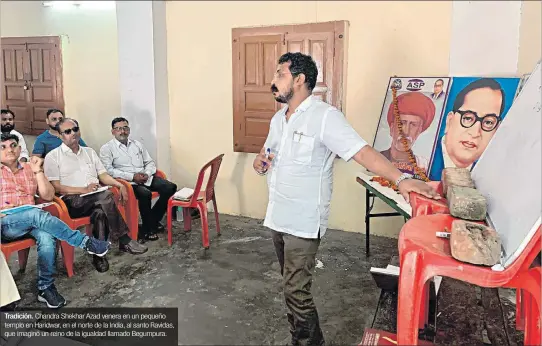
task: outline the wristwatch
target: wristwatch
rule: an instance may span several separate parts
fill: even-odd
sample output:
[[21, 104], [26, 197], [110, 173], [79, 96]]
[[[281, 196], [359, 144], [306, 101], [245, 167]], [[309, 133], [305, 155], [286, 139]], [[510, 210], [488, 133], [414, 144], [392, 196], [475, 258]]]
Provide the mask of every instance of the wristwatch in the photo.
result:
[[395, 185], [398, 187], [400, 183], [401, 182], [406, 179], [412, 179], [413, 177], [413, 175], [407, 173], [403, 173], [395, 182]]

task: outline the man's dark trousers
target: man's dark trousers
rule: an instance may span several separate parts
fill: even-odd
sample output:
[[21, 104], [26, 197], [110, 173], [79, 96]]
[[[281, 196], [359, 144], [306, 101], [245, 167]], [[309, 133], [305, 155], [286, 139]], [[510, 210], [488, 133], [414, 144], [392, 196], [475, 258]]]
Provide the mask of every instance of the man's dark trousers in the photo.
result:
[[116, 205], [113, 193], [109, 190], [82, 197], [79, 195], [67, 195], [62, 198], [66, 205], [71, 218], [78, 218], [90, 216], [94, 237], [101, 240], [108, 240], [115, 244], [122, 236], [129, 234], [129, 229], [126, 223]]
[[[155, 175], [150, 186], [140, 185], [133, 185], [133, 190], [138, 202], [140, 212], [143, 224], [142, 235], [148, 234], [151, 232], [155, 233], [159, 223], [163, 218], [167, 209], [167, 206], [169, 198], [174, 195], [177, 190], [177, 185]], [[151, 209], [152, 196], [152, 192], [158, 192], [160, 196], [155, 204]]]
[[311, 294], [312, 276], [315, 266], [315, 257], [320, 243], [320, 239], [308, 239], [296, 237], [288, 234], [272, 231], [273, 241], [281, 269], [281, 273], [283, 277], [283, 286], [286, 305], [289, 309], [288, 318], [290, 325], [290, 332], [292, 335], [292, 344], [295, 346], [300, 345], [321, 346], [325, 344], [324, 338], [319, 323], [318, 313]]

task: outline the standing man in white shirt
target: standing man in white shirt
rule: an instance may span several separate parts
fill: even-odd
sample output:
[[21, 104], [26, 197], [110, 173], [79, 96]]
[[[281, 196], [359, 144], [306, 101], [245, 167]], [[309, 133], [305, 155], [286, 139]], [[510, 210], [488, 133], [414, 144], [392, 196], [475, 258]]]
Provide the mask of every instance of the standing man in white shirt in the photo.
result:
[[369, 146], [356, 132], [338, 109], [312, 96], [318, 73], [316, 65], [311, 57], [300, 53], [286, 53], [279, 59], [271, 90], [277, 102], [288, 104], [275, 114], [271, 121], [268, 137], [259, 155], [254, 159], [253, 167], [259, 175], [267, 175], [269, 190], [269, 200], [264, 225], [272, 230], [273, 240], [284, 281], [284, 292], [293, 345], [325, 345], [323, 334], [320, 328], [318, 315], [311, 292], [312, 276], [315, 265], [315, 256], [321, 240], [327, 228], [332, 190], [333, 165], [336, 154], [346, 161], [353, 159], [371, 171], [396, 183], [401, 194], [408, 200], [408, 192], [417, 192], [432, 198], [439, 198], [436, 192], [427, 184], [401, 172], [382, 155]]
[[[100, 151], [100, 158], [108, 172], [112, 177], [126, 180], [132, 183], [133, 190], [137, 199], [143, 224], [142, 230], [139, 234], [141, 243], [148, 240], [154, 241], [158, 239], [157, 232], [164, 229], [160, 222], [165, 214], [169, 198], [174, 195], [177, 190], [177, 185], [154, 175], [157, 170], [155, 162], [141, 142], [130, 138], [130, 129], [128, 120], [122, 117], [118, 117], [112, 120], [112, 133], [115, 138], [103, 145]], [[153, 190], [161, 195], [155, 205], [151, 207]]]
[[29, 155], [24, 138], [22, 134], [15, 130], [14, 131], [15, 125], [14, 120], [15, 116], [14, 112], [8, 109], [0, 109], [0, 130], [2, 134], [11, 134], [16, 135], [19, 139], [19, 145], [21, 148], [21, 152], [19, 162], [29, 162]]

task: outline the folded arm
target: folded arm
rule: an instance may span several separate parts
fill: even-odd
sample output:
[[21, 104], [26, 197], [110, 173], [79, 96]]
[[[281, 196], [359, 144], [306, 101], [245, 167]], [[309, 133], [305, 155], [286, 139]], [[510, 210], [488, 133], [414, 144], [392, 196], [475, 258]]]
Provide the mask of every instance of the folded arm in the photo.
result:
[[105, 185], [119, 188], [120, 189], [124, 187], [121, 183], [120, 183], [114, 178], [106, 172], [99, 174], [98, 178], [101, 184]]
[[57, 194], [64, 195], [78, 194], [82, 194], [87, 192], [87, 187], [73, 187], [62, 185], [61, 185], [59, 180], [52, 180], [50, 181], [55, 190]]

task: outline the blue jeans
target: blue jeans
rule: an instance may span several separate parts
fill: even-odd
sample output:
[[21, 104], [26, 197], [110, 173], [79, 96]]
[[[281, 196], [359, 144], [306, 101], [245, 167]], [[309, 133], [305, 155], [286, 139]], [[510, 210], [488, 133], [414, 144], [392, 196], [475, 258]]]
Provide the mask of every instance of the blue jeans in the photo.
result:
[[45, 290], [54, 283], [53, 276], [55, 272], [56, 248], [56, 239], [65, 241], [70, 245], [75, 247], [84, 248], [89, 237], [78, 231], [71, 230], [64, 222], [39, 208], [34, 208], [29, 210], [0, 218], [0, 228], [2, 240], [12, 241], [20, 238], [28, 234], [36, 240], [38, 257], [37, 259], [38, 279], [38, 290]]

